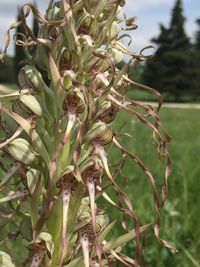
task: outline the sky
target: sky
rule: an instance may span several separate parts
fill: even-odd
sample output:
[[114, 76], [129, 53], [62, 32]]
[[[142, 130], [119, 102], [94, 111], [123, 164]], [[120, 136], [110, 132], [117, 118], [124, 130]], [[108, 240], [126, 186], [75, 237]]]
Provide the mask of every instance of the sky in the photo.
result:
[[[176, 0], [126, 0], [127, 4], [126, 5], [125, 11], [127, 18], [130, 17], [137, 16], [137, 21], [138, 29], [131, 33], [133, 40], [131, 48], [134, 52], [138, 52], [144, 47], [151, 44], [151, 39], [159, 34], [159, 24], [161, 23], [167, 26], [169, 25], [171, 10]], [[28, 2], [24, 0], [0, 0], [0, 49], [4, 49], [4, 34], [7, 29], [11, 23], [15, 22], [16, 19], [17, 7], [23, 3]], [[187, 18], [186, 23], [186, 31], [189, 36], [193, 38], [196, 27], [195, 20], [200, 17], [200, 0], [183, 0], [184, 16]], [[42, 13], [44, 13], [49, 1], [47, 0], [37, 0], [38, 5]], [[12, 55], [13, 53], [13, 45], [11, 45], [8, 50], [8, 53]]]

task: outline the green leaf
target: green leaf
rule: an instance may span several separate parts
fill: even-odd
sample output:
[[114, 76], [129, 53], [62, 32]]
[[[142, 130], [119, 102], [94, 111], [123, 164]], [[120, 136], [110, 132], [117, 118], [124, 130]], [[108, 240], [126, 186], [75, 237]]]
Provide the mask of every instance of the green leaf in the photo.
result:
[[10, 256], [6, 253], [2, 251], [0, 251], [0, 266], [5, 267], [15, 267], [15, 266], [12, 261]]
[[[132, 229], [130, 232], [123, 235], [111, 241], [106, 243], [103, 248], [104, 253], [105, 252], [108, 252], [117, 248], [124, 245], [131, 240], [135, 239], [136, 236], [135, 229]], [[139, 228], [140, 233], [144, 232], [145, 230], [152, 226], [152, 224], [148, 224], [143, 226]]]
[[32, 239], [32, 235], [33, 231], [32, 230], [31, 217], [27, 215], [25, 215], [22, 220], [20, 224], [20, 227], [19, 228], [22, 235], [26, 240], [31, 241]]
[[74, 223], [77, 217], [77, 215], [79, 211], [82, 199], [84, 192], [84, 185], [83, 187], [82, 183], [79, 183], [77, 187], [76, 193], [75, 191], [72, 197], [69, 211], [69, 215], [68, 228], [69, 232], [73, 231], [75, 226], [75, 223]]
[[46, 221], [46, 226], [48, 230], [48, 232], [52, 235], [53, 239], [53, 240], [57, 240], [59, 238], [62, 228], [62, 200], [60, 197], [56, 199], [51, 210], [51, 214], [50, 212], [49, 216]]
[[[83, 257], [80, 257], [76, 258], [77, 259], [71, 261], [69, 264], [63, 266], [66, 267], [73, 267], [84, 266], [84, 262], [83, 264], [84, 260]], [[81, 264], [83, 265], [80, 265]]]
[[15, 212], [12, 212], [9, 208], [4, 206], [5, 205], [0, 205], [0, 228], [3, 228], [6, 224], [10, 223], [15, 215]]
[[38, 177], [36, 184], [34, 188], [33, 194], [31, 198], [31, 203], [30, 207], [31, 217], [33, 227], [34, 227], [38, 219], [38, 208], [40, 200], [40, 197], [42, 189], [42, 178], [43, 177], [39, 176]]
[[29, 169], [26, 175], [27, 177], [27, 182], [28, 188], [30, 192], [30, 193], [32, 196], [35, 190], [36, 186], [40, 173], [41, 172], [35, 169]]
[[101, 243], [106, 237], [114, 226], [116, 222], [117, 221], [114, 221], [106, 227], [100, 234], [98, 237], [98, 239], [100, 242]]

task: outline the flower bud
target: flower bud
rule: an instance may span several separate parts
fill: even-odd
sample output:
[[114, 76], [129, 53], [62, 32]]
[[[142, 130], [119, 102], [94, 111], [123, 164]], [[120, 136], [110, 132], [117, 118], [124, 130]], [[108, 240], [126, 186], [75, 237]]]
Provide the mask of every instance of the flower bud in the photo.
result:
[[106, 73], [98, 73], [95, 77], [93, 81], [92, 82], [92, 87], [94, 92], [98, 94], [100, 94], [102, 92], [105, 87], [109, 85], [109, 82], [105, 74]]
[[72, 92], [68, 93], [64, 100], [63, 105], [63, 110], [71, 113], [82, 114], [85, 110], [85, 105], [83, 97], [80, 92], [78, 88], [75, 88]]
[[29, 117], [34, 115], [34, 114], [40, 117], [41, 115], [42, 117], [42, 110], [40, 105], [36, 98], [32, 95], [20, 95], [20, 97], [13, 102], [12, 108], [14, 112], [18, 114], [24, 118], [29, 118]]
[[29, 118], [35, 114], [31, 111], [31, 109], [27, 107], [24, 103], [19, 100], [21, 99], [17, 99], [13, 102], [12, 107], [13, 112], [17, 113], [19, 115], [24, 118]]
[[117, 112], [117, 108], [113, 105], [111, 105], [108, 109], [103, 112], [98, 118], [98, 119], [107, 124], [111, 122], [115, 119]]
[[118, 64], [119, 63], [123, 60], [123, 52], [119, 51], [118, 49], [112, 48], [113, 49], [109, 49], [108, 52], [111, 58], [114, 65]]
[[78, 182], [72, 173], [69, 173], [64, 175], [57, 181], [56, 186], [56, 187], [62, 191], [62, 190], [67, 189], [74, 190]]
[[87, 62], [84, 66], [86, 72], [90, 72], [92, 70], [104, 73], [105, 72], [109, 69], [110, 65], [109, 61], [106, 58], [104, 54], [106, 53], [101, 49], [97, 49], [96, 52], [97, 54], [98, 52], [99, 56], [94, 55], [93, 53], [88, 57]]
[[58, 3], [57, 3], [52, 6], [54, 7], [51, 7], [51, 8], [47, 10], [46, 16], [47, 20], [51, 21], [52, 20], [57, 20], [61, 19], [60, 8], [58, 5]]
[[39, 92], [44, 88], [45, 84], [39, 71], [35, 68], [29, 65], [26, 65], [20, 70], [18, 76], [18, 80], [19, 84], [22, 89], [29, 89], [29, 88], [34, 90], [35, 91]]
[[62, 52], [60, 56], [60, 58], [59, 67], [61, 72], [65, 70], [74, 70], [76, 72], [79, 68], [79, 63], [80, 61], [78, 56], [76, 52], [72, 50], [65, 48]]
[[121, 28], [116, 21], [114, 21], [111, 26], [110, 30], [108, 31], [106, 37], [105, 35], [105, 39], [104, 41], [112, 40], [113, 39], [120, 33], [121, 29]]
[[112, 141], [113, 137], [113, 131], [110, 127], [106, 127], [104, 130], [99, 133], [95, 139], [95, 141], [96, 141], [102, 145], [103, 146], [108, 144]]
[[46, 36], [43, 36], [47, 39], [52, 40], [50, 41], [55, 42], [59, 40], [61, 36], [61, 31], [59, 27], [53, 26], [49, 26], [49, 28], [47, 28], [44, 34]]
[[112, 141], [113, 137], [113, 130], [105, 124], [101, 122], [98, 122], [94, 124], [92, 128], [88, 133], [87, 138], [92, 141], [92, 140], [104, 146], [105, 145], [109, 144]]
[[88, 15], [90, 16], [86, 16], [81, 25], [80, 24], [79, 33], [83, 34], [92, 35], [90, 36], [95, 37], [98, 32], [98, 25], [94, 16], [92, 15]]
[[36, 154], [35, 155], [32, 151], [32, 148], [28, 141], [22, 138], [16, 138], [16, 139], [9, 143], [5, 148], [8, 153], [16, 160], [21, 162], [25, 164], [30, 164], [34, 162], [37, 159]]

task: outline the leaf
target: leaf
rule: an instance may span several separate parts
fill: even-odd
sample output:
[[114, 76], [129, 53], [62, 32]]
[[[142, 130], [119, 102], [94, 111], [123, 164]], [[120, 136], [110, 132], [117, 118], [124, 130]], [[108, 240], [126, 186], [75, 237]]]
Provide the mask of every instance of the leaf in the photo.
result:
[[10, 167], [10, 168], [3, 178], [0, 183], [0, 190], [7, 184], [12, 177], [18, 170], [21, 166], [21, 164], [17, 162], [15, 163], [14, 164], [14, 165]]
[[[135, 229], [131, 230], [130, 232], [123, 235], [111, 241], [106, 243], [103, 248], [104, 253], [105, 252], [108, 252], [112, 250], [116, 249], [116, 248], [124, 245], [131, 240], [135, 239], [136, 236]], [[145, 230], [152, 226], [152, 224], [148, 224], [143, 226], [139, 228], [140, 233], [144, 232]]]
[[116, 222], [117, 221], [114, 221], [110, 224], [99, 234], [98, 239], [100, 242], [101, 243], [106, 237], [114, 226]]
[[46, 226], [48, 230], [48, 231], [52, 236], [53, 240], [57, 240], [59, 238], [62, 228], [62, 200], [60, 197], [56, 199], [52, 207], [51, 212], [49, 215], [49, 216], [46, 221]]
[[2, 251], [0, 251], [0, 266], [5, 267], [16, 267], [13, 263], [10, 256], [6, 253]]
[[81, 263], [82, 265], [80, 266], [83, 266], [84, 262], [83, 264], [83, 257], [79, 257], [73, 260], [68, 264], [63, 266], [64, 267], [77, 267], [81, 265], [79, 265], [77, 265]]
[[40, 171], [35, 169], [29, 169], [27, 173], [26, 172], [27, 182], [28, 188], [30, 192], [30, 193], [32, 196], [35, 190], [36, 186], [40, 173]]
[[51, 75], [51, 77], [56, 98], [55, 100], [59, 110], [60, 114], [62, 113], [62, 105], [59, 105], [59, 103], [62, 103], [64, 96], [64, 92], [61, 83], [61, 77], [57, 66], [51, 54], [49, 52], [49, 64]]
[[74, 231], [75, 223], [74, 223], [77, 217], [77, 215], [79, 211], [81, 203], [82, 198], [84, 193], [84, 185], [83, 187], [82, 183], [79, 183], [76, 190], [72, 196], [71, 201], [70, 207], [69, 210], [69, 217], [68, 226], [69, 232], [73, 232]]
[[40, 195], [42, 190], [42, 180], [41, 176], [39, 176], [36, 183], [35, 188], [33, 192], [33, 194], [31, 198], [31, 206], [30, 204], [31, 218], [33, 227], [34, 227], [38, 219], [38, 207], [40, 199]]
[[31, 217], [27, 215], [25, 215], [20, 223], [20, 227], [19, 228], [22, 235], [26, 240], [31, 241], [32, 239], [32, 235], [33, 231], [32, 230]]
[[0, 228], [2, 228], [7, 224], [11, 222], [13, 217], [15, 216], [15, 212], [11, 212], [11, 210], [6, 207], [2, 205], [0, 207]]

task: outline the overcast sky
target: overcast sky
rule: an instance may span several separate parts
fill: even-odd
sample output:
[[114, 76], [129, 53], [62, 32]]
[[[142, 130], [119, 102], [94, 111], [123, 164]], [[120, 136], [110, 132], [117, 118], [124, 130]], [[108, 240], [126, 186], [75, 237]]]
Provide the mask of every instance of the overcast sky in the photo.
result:
[[[171, 10], [176, 0], [127, 0], [126, 11], [127, 17], [137, 16], [138, 29], [132, 33], [133, 41], [132, 49], [137, 52], [145, 46], [150, 44], [151, 38], [156, 36], [159, 32], [159, 22], [167, 26], [169, 23], [170, 18]], [[9, 25], [14, 22], [16, 18], [17, 6], [28, 1], [20, 0], [0, 0], [0, 48], [4, 48], [4, 34]], [[187, 19], [186, 26], [186, 30], [189, 36], [192, 37], [196, 29], [195, 20], [200, 17], [200, 0], [183, 0], [184, 10], [184, 14]], [[44, 12], [49, 0], [37, 0], [38, 5], [42, 12]], [[8, 50], [9, 54], [13, 54], [13, 45]]]

